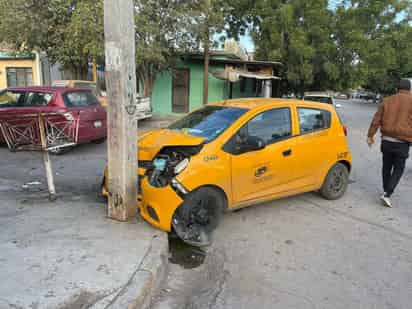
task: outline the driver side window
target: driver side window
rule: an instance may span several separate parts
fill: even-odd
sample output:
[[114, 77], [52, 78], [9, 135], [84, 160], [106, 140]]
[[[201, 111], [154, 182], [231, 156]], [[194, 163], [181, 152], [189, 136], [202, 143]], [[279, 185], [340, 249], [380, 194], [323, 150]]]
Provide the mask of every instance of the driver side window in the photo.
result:
[[277, 109], [273, 109], [262, 113], [258, 115], [252, 119], [246, 124], [247, 134], [249, 136], [256, 137], [264, 141], [265, 145], [269, 145], [288, 137], [292, 136], [291, 114], [289, 108], [281, 108]]
[[269, 145], [290, 137], [292, 136], [292, 124], [290, 108], [277, 108], [262, 113], [249, 120], [231, 139], [224, 148], [225, 151], [234, 154], [240, 154], [248, 151], [244, 145], [248, 143], [248, 141], [252, 140], [256, 142], [255, 140], [262, 141], [265, 146]]

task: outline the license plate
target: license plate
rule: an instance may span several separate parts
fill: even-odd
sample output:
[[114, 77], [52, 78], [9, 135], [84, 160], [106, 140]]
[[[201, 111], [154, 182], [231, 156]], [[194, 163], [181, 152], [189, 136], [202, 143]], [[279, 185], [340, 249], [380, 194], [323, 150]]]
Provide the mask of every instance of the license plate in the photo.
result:
[[102, 122], [100, 121], [95, 121], [94, 123], [94, 127], [97, 128], [101, 128], [102, 126]]

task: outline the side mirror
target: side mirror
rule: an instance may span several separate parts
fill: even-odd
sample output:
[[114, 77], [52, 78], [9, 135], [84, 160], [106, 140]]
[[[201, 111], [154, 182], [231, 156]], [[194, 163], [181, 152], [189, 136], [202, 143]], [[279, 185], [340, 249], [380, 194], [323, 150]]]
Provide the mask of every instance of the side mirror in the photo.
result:
[[340, 104], [336, 104], [335, 107], [339, 109], [340, 108], [343, 106]]

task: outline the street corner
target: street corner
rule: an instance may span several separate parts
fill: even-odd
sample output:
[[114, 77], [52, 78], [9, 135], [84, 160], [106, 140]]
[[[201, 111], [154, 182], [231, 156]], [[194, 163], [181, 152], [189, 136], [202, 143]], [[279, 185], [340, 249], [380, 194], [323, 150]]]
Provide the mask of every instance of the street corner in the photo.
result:
[[148, 306], [152, 294], [165, 275], [167, 267], [168, 242], [166, 233], [154, 229], [138, 217], [126, 223], [117, 222], [107, 218], [105, 204], [87, 201], [83, 199], [72, 201], [58, 199], [55, 203], [41, 202], [21, 204], [15, 195], [9, 195], [11, 199], [5, 200], [7, 194], [1, 197], [2, 210], [0, 221], [2, 232], [0, 238], [1, 261], [0, 272], [3, 278], [7, 278], [7, 284], [0, 285], [0, 308], [118, 308], [144, 308]]

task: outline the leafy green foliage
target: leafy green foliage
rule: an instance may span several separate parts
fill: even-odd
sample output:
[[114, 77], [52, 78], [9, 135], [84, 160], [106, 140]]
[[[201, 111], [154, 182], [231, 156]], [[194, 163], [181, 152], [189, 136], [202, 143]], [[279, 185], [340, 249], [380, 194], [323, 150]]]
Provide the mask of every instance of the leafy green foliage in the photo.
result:
[[136, 65], [137, 75], [142, 85], [142, 91], [144, 96], [151, 96], [154, 83], [159, 72], [170, 69], [175, 63], [179, 55], [183, 51], [190, 50], [195, 44], [194, 39], [188, 30], [191, 23], [189, 16], [191, 9], [186, 1], [174, 0], [134, 0], [136, 10], [135, 14], [136, 34]]
[[[182, 52], [198, 50], [202, 47], [217, 47], [221, 42], [215, 38], [237, 38], [251, 29], [256, 46], [257, 59], [284, 62], [283, 77], [288, 81], [290, 90], [301, 93], [306, 90], [323, 90], [327, 89], [342, 90], [363, 86], [369, 89], [386, 93], [393, 92], [400, 77], [412, 76], [412, 0], [342, 0], [336, 8], [330, 10], [327, 0], [200, 0], [189, 1], [179, 0], [134, 0], [135, 6], [137, 75], [142, 84], [144, 95], [150, 95], [158, 73], [172, 67]], [[78, 77], [83, 77], [91, 60], [104, 61], [103, 0], [0, 0], [0, 36], [2, 41], [13, 44], [18, 50], [37, 50], [46, 52], [52, 62], [58, 62], [77, 73]]]
[[102, 58], [103, 52], [103, 9], [102, 0], [95, 1], [91, 0], [0, 0], [0, 35], [4, 41], [11, 43], [19, 50], [29, 50], [36, 49], [40, 51], [45, 51], [52, 62], [58, 62], [75, 72], [78, 78], [84, 77], [87, 71], [88, 62], [97, 58]]
[[349, 55], [346, 66], [357, 74], [349, 74], [355, 77], [354, 81], [358, 80], [358, 86], [363, 86], [373, 91], [387, 93], [394, 92], [399, 79], [411, 74], [412, 58], [410, 58], [412, 45], [411, 39], [412, 29], [408, 15], [405, 14], [405, 10], [412, 5], [411, 1], [397, 0], [389, 0], [373, 1], [364, 0], [360, 1], [347, 1], [337, 9], [337, 25], [336, 39], [343, 50]]
[[234, 20], [227, 19], [235, 33], [241, 31], [248, 27], [252, 29], [258, 59], [280, 61], [284, 63], [284, 78], [288, 80], [290, 90], [301, 93], [307, 90], [344, 90], [364, 86], [374, 91], [393, 92], [399, 77], [411, 75], [411, 32], [412, 2], [408, 0], [344, 0], [335, 8], [331, 10], [326, 0], [260, 0], [253, 2], [246, 0], [237, 0]]

